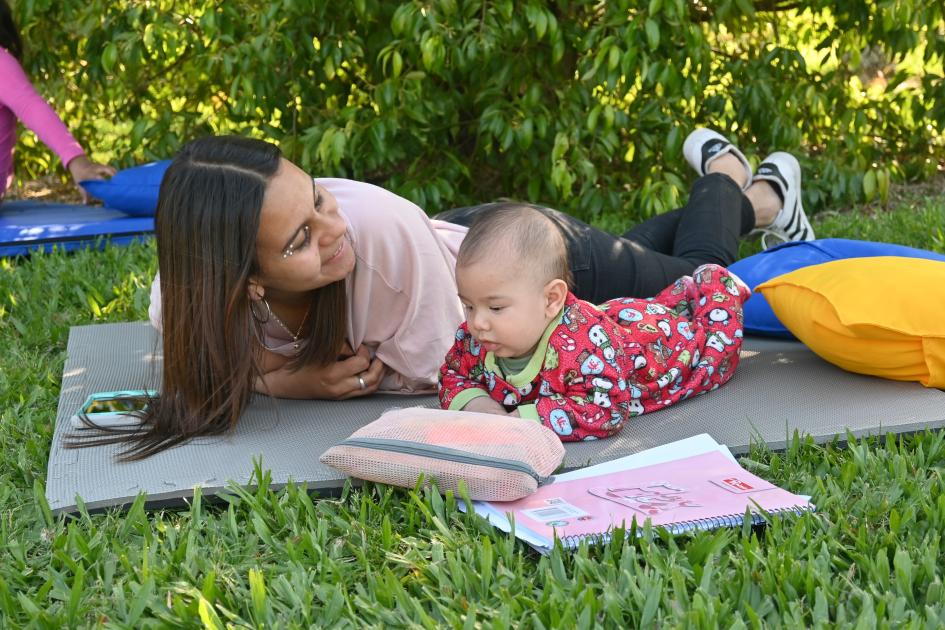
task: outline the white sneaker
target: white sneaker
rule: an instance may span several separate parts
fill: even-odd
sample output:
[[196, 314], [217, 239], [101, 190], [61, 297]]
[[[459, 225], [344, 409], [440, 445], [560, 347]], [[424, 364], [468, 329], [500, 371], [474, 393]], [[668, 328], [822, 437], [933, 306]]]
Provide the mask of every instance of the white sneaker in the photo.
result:
[[684, 156], [688, 162], [699, 175], [705, 175], [709, 164], [722, 155], [730, 153], [739, 159], [745, 167], [747, 176], [741, 189], [746, 190], [752, 180], [752, 170], [750, 164], [744, 155], [738, 148], [719, 133], [713, 130], [705, 128], [697, 128], [687, 136], [683, 148]]
[[762, 234], [762, 246], [766, 249], [786, 241], [806, 241], [815, 239], [814, 231], [802, 207], [801, 194], [801, 170], [797, 159], [791, 154], [784, 152], [776, 152], [771, 154], [760, 164], [752, 182], [763, 180], [769, 182], [781, 191], [784, 201], [784, 205], [770, 225], [753, 231]]

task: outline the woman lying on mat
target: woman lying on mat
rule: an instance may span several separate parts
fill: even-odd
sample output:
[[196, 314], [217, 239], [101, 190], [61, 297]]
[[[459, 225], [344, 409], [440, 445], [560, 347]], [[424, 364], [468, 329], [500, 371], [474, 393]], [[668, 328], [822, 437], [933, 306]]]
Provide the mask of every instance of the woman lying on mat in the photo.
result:
[[18, 118], [38, 135], [57, 155], [68, 169], [84, 200], [88, 200], [87, 193], [78, 185], [80, 181], [107, 178], [116, 172], [112, 167], [92, 162], [87, 158], [85, 152], [50, 106], [38, 95], [21, 66], [23, 46], [7, 0], [0, 0], [0, 104], [0, 199], [12, 182], [14, 149], [16, 141], [16, 124]]
[[[234, 426], [255, 391], [278, 397], [344, 399], [379, 392], [432, 393], [439, 366], [463, 317], [454, 277], [455, 256], [471, 220], [490, 205], [450, 211], [433, 220], [411, 202], [376, 186], [343, 179], [315, 179], [284, 158], [273, 144], [239, 137], [207, 137], [191, 142], [175, 157], [162, 182], [156, 216], [160, 274], [152, 287], [151, 319], [163, 332], [163, 388], [140, 431], [106, 439], [131, 442], [131, 456], [145, 456], [195, 436], [221, 433]], [[686, 207], [649, 220], [617, 238], [564, 214], [541, 208], [561, 230], [569, 249], [576, 296], [596, 302], [619, 296], [650, 296], [703, 263], [729, 264], [736, 259], [738, 238], [760, 225], [788, 236], [784, 217], [800, 211], [799, 171], [777, 180], [779, 190], [753, 176], [741, 152], [712, 131], [699, 130], [691, 135], [686, 156], [700, 174]]]
[[617, 298], [598, 305], [577, 298], [572, 292], [564, 239], [555, 223], [530, 205], [508, 203], [480, 215], [466, 235], [457, 255], [456, 283], [466, 317], [440, 370], [439, 398], [443, 408], [535, 419], [554, 431], [562, 441], [594, 440], [615, 434], [630, 417], [662, 409], [681, 400], [718, 388], [729, 380], [737, 367], [743, 334], [743, 304], [752, 291], [725, 268], [710, 263], [699, 267], [690, 275], [684, 275], [651, 298]]

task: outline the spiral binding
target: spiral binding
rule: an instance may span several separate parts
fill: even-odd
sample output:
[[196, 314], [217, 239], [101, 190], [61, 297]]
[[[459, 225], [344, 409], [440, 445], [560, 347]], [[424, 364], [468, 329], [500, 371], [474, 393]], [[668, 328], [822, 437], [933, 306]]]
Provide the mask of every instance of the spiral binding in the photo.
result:
[[[744, 522], [744, 514], [728, 514], [708, 518], [683, 521], [662, 525], [656, 525], [652, 527], [663, 529], [674, 535], [698, 531], [708, 531], [728, 527], [732, 528], [741, 526]], [[600, 533], [591, 533], [579, 535], [565, 536], [558, 539], [566, 549], [576, 549], [582, 541], [591, 540], [596, 543], [606, 544], [612, 541], [611, 531]], [[811, 503], [806, 506], [796, 505], [775, 510], [766, 510], [765, 514], [781, 516], [787, 514], [801, 515], [806, 512], [810, 512], [816, 509]], [[751, 525], [758, 525], [766, 522], [765, 515], [753, 512], [751, 516]], [[639, 522], [635, 532], [638, 537], [642, 535], [643, 524]], [[626, 531], [629, 536], [629, 526]]]

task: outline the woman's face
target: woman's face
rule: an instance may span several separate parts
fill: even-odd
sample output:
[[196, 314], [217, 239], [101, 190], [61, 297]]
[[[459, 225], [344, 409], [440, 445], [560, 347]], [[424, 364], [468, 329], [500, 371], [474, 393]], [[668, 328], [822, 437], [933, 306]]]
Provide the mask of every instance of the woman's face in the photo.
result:
[[346, 235], [346, 223], [339, 213], [336, 200], [326, 189], [315, 184], [310, 176], [288, 160], [282, 159], [278, 170], [268, 185], [263, 202], [257, 238], [257, 256], [260, 270], [255, 279], [269, 294], [299, 293], [322, 287], [346, 277], [354, 269], [355, 257]]

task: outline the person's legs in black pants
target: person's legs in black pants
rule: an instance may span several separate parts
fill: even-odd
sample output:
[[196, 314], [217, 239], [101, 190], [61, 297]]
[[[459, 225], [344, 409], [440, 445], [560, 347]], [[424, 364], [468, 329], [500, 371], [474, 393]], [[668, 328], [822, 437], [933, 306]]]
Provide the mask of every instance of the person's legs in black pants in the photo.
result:
[[[563, 232], [569, 251], [569, 260], [575, 283], [574, 292], [578, 297], [596, 303], [619, 297], [651, 297], [683, 275], [689, 275], [699, 264], [712, 263], [727, 265], [734, 261], [737, 255], [739, 237], [749, 232], [754, 226], [754, 209], [731, 178], [720, 174], [711, 174], [702, 177], [694, 183], [687, 205], [680, 209], [651, 218], [618, 237], [588, 225], [569, 215], [551, 209], [534, 206], [552, 219]], [[500, 204], [483, 205], [446, 211], [434, 218], [469, 226], [482, 212]]]
[[[737, 257], [739, 239], [754, 228], [755, 220], [752, 205], [731, 178], [720, 174], [709, 174], [698, 179], [693, 185], [688, 203], [682, 208], [652, 218], [627, 231], [620, 239], [638, 246], [629, 248], [634, 255], [635, 273], [625, 278], [614, 278], [601, 292], [608, 293], [625, 289], [632, 291], [628, 296], [652, 296], [683, 275], [688, 275], [701, 264], [713, 263], [728, 267]], [[605, 249], [595, 248], [599, 263], [604, 267], [623, 264], [619, 248], [609, 257]]]
[[754, 212], [751, 205], [734, 182], [726, 176], [718, 174], [710, 174], [700, 178], [693, 184], [689, 201], [685, 207], [654, 217], [628, 230], [622, 237], [640, 244], [654, 251], [693, 261], [696, 266], [710, 262], [725, 266], [735, 261], [740, 238], [754, 228]]

